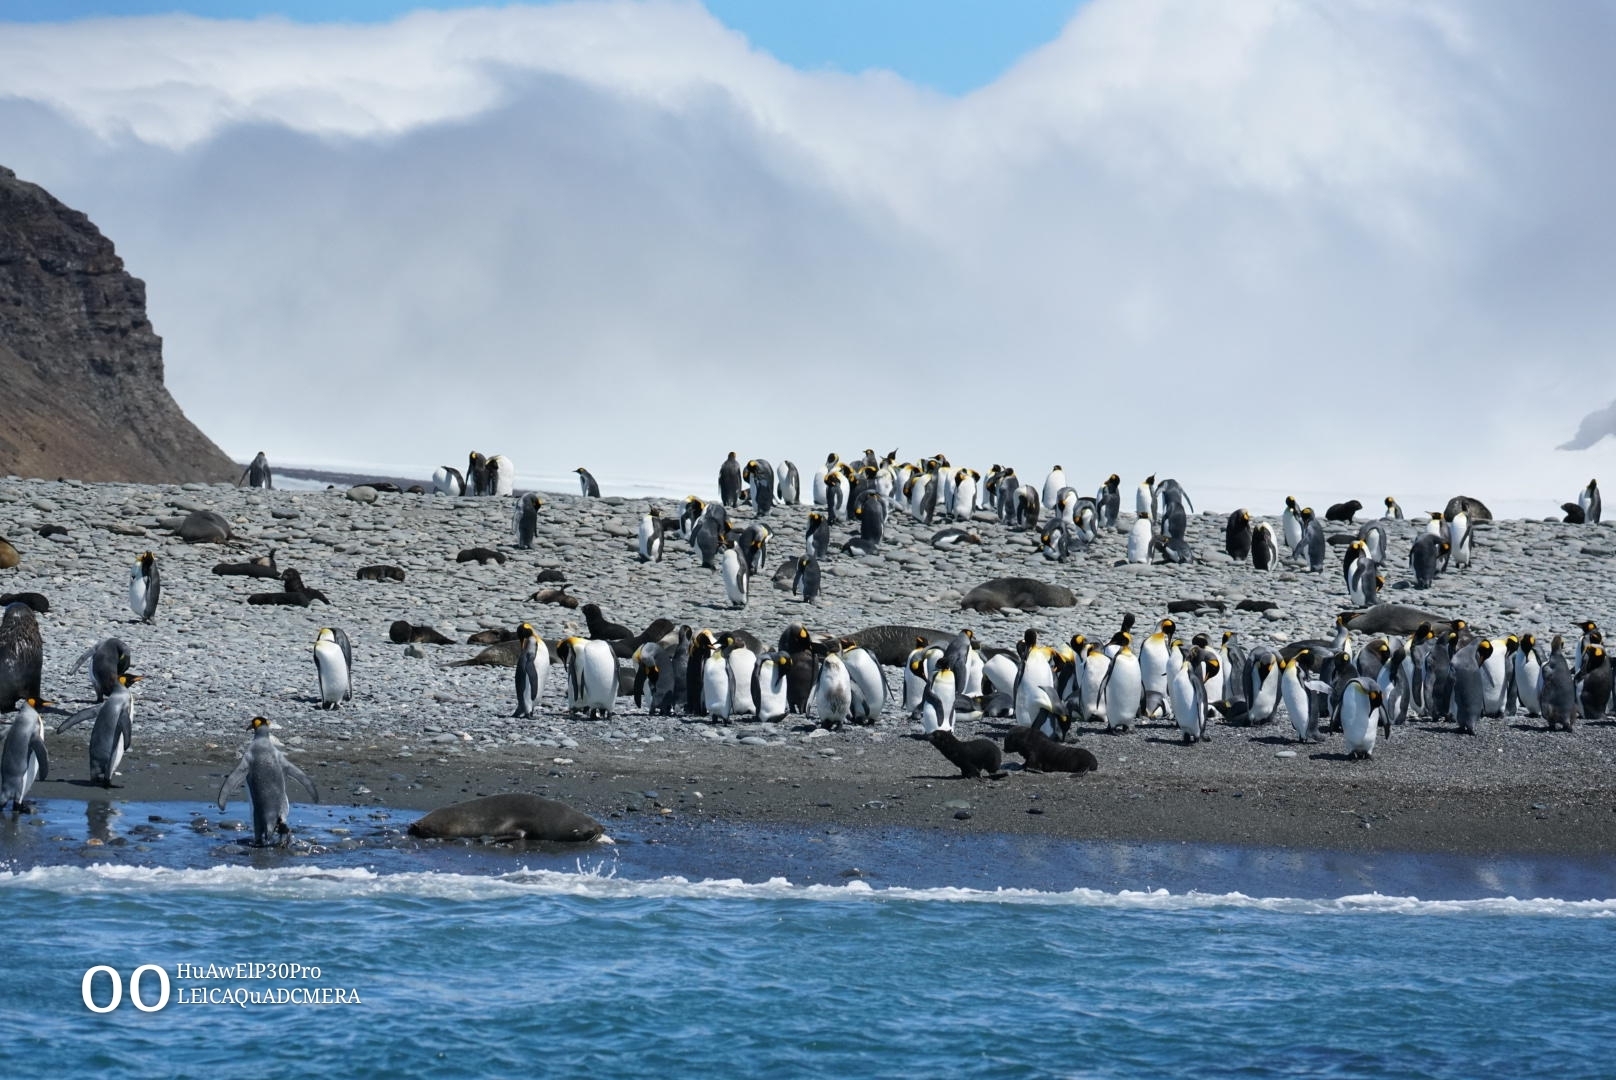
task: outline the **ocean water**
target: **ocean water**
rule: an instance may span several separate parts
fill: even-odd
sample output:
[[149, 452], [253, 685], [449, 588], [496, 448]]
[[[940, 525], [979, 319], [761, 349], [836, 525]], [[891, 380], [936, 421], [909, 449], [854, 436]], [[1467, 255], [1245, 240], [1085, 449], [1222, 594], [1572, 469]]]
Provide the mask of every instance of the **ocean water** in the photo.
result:
[[[610, 844], [519, 848], [418, 842], [401, 835], [410, 813], [298, 806], [298, 843], [288, 851], [242, 850], [227, 818], [194, 805], [51, 802], [34, 816], [0, 818], [0, 957], [10, 977], [0, 1000], [0, 1043], [18, 1075], [665, 1076], [1073, 1076], [1608, 1077], [1615, 1073], [1609, 1003], [1616, 999], [1616, 858], [1486, 860], [958, 836], [943, 831], [799, 829], [631, 822]], [[115, 970], [125, 993], [118, 1008], [95, 1013], [83, 1002], [84, 973], [100, 964]], [[170, 996], [162, 1009], [135, 1009], [129, 987], [142, 964], [164, 969]], [[109, 1005], [113, 977], [102, 971], [89, 984], [97, 1008]], [[150, 968], [139, 979], [144, 1005], [159, 1003], [159, 976]]]

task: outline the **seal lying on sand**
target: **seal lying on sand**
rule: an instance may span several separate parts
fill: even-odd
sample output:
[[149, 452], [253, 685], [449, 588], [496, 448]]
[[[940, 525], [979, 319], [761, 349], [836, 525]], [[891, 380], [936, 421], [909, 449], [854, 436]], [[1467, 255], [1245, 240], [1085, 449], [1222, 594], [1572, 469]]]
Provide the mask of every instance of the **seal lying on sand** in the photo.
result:
[[1445, 507], [1443, 517], [1450, 522], [1458, 513], [1463, 512], [1473, 522], [1491, 522], [1493, 519], [1489, 509], [1479, 500], [1465, 495], [1457, 495], [1450, 499]]
[[1084, 773], [1098, 770], [1098, 763], [1094, 754], [1085, 748], [1058, 743], [1033, 727], [1016, 727], [1007, 732], [1005, 738], [1005, 751], [1022, 754], [1024, 761], [1024, 768], [1031, 771]]
[[521, 839], [556, 842], [588, 842], [602, 838], [604, 827], [592, 818], [560, 802], [527, 794], [513, 793], [485, 797], [436, 809], [408, 827], [411, 836], [438, 839], [491, 837], [497, 840]]
[[990, 580], [970, 590], [960, 601], [960, 608], [982, 612], [995, 612], [1007, 607], [1023, 610], [1038, 608], [1076, 606], [1076, 597], [1070, 589], [1023, 577], [1004, 577]]
[[953, 632], [894, 624], [885, 624], [863, 629], [839, 639], [851, 642], [871, 652], [882, 665], [906, 665], [910, 652], [916, 647], [917, 639], [925, 639], [928, 643], [946, 646], [956, 636]]
[[397, 620], [390, 625], [389, 638], [395, 644], [419, 643], [440, 645], [453, 644], [452, 640], [429, 626], [412, 624], [405, 620]]
[[1379, 604], [1361, 613], [1343, 612], [1340, 617], [1349, 630], [1368, 634], [1386, 633], [1406, 635], [1415, 632], [1423, 622], [1443, 626], [1451, 621], [1451, 616], [1436, 614], [1406, 605], [1390, 604]]
[[213, 543], [224, 544], [233, 539], [233, 531], [228, 521], [221, 515], [213, 511], [199, 510], [190, 513], [182, 520], [177, 530], [179, 536], [188, 543]]
[[275, 561], [276, 550], [272, 549], [267, 556], [261, 556], [238, 563], [218, 563], [212, 569], [213, 574], [223, 576], [242, 576], [258, 578], [279, 578], [282, 574]]

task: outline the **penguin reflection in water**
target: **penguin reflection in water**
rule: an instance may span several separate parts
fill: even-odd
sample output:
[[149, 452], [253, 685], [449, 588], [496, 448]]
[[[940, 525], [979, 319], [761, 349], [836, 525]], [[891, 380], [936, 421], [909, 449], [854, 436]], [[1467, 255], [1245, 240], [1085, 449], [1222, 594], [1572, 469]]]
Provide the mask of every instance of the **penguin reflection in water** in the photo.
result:
[[319, 803], [319, 796], [313, 781], [286, 758], [271, 733], [271, 722], [263, 717], [254, 717], [250, 725], [253, 737], [242, 751], [238, 764], [221, 786], [217, 800], [220, 811], [224, 811], [230, 794], [245, 781], [252, 806], [255, 846], [270, 846], [272, 833], [277, 837], [276, 844], [282, 847], [290, 841], [291, 833], [287, 823], [290, 807], [286, 786], [287, 776], [297, 781], [308, 791], [314, 802]]

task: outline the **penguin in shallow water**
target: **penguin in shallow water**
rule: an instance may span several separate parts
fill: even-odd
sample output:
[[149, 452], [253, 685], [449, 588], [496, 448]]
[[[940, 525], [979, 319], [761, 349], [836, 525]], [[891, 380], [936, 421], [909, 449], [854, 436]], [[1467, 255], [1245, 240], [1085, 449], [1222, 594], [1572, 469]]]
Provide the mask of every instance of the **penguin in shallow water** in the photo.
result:
[[799, 558], [793, 581], [792, 591], [794, 596], [800, 593], [805, 603], [812, 603], [820, 593], [821, 573], [817, 560], [810, 556], [804, 555]]
[[131, 569], [128, 600], [131, 609], [142, 622], [151, 622], [157, 608], [161, 592], [161, 579], [154, 554], [149, 551], [144, 553], [136, 560]]
[[0, 616], [0, 712], [12, 712], [18, 700], [40, 698], [43, 661], [43, 645], [34, 611], [24, 603], [14, 602], [6, 605]]
[[550, 663], [549, 651], [544, 641], [529, 623], [523, 622], [517, 629], [518, 650], [515, 676], [516, 708], [513, 717], [530, 718], [541, 699]]
[[588, 470], [582, 467], [578, 467], [574, 471], [578, 474], [581, 492], [582, 497], [600, 497], [600, 489], [596, 480]]
[[1584, 523], [1599, 524], [1602, 517], [1602, 502], [1596, 479], [1591, 479], [1578, 497], [1578, 506], [1582, 510]]
[[513, 529], [518, 549], [531, 550], [536, 536], [538, 513], [543, 504], [538, 494], [534, 492], [527, 492], [517, 501], [513, 517]]
[[1250, 557], [1253, 540], [1251, 516], [1248, 510], [1241, 508], [1230, 514], [1226, 528], [1226, 552], [1235, 562], [1244, 562]]
[[352, 648], [346, 633], [339, 628], [326, 627], [319, 630], [314, 648], [314, 655], [319, 685], [320, 709], [331, 710], [338, 708], [340, 702], [352, 700], [351, 672], [352, 662]]
[[271, 734], [271, 722], [264, 717], [254, 717], [250, 725], [253, 737], [242, 751], [237, 765], [221, 785], [217, 799], [218, 810], [224, 811], [231, 793], [245, 781], [252, 806], [255, 846], [270, 846], [272, 835], [278, 837], [276, 844], [283, 846], [290, 841], [291, 834], [288, 824], [290, 805], [286, 784], [287, 777], [294, 779], [308, 791], [314, 802], [320, 802], [315, 783], [284, 755]]
[[1251, 555], [1254, 568], [1259, 571], [1270, 571], [1279, 559], [1274, 529], [1266, 522], [1259, 522], [1252, 531]]
[[81, 711], [56, 727], [57, 734], [92, 716], [94, 721], [89, 744], [89, 759], [92, 781], [108, 788], [112, 787], [112, 779], [126, 751], [132, 744], [132, 723], [133, 705], [131, 688], [142, 676], [126, 674], [119, 674], [116, 688], [101, 704]]
[[38, 698], [30, 697], [18, 702], [17, 710], [0, 750], [0, 811], [8, 807], [15, 812], [32, 813], [26, 798], [35, 780], [48, 778], [49, 760], [42, 732], [42, 725], [36, 709], [43, 704]]
[[251, 488], [269, 490], [273, 488], [273, 481], [272, 474], [265, 452], [259, 451], [244, 472], [238, 483], [238, 487], [244, 484]]

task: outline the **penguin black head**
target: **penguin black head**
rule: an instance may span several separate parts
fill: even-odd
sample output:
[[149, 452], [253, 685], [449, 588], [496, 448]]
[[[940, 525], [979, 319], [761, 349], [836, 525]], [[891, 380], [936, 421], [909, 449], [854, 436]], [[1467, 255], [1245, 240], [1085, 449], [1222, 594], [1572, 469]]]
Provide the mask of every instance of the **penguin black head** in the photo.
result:
[[517, 629], [517, 639], [524, 642], [535, 636], [535, 632], [532, 626], [528, 623], [524, 622], [519, 625]]
[[1490, 657], [1494, 650], [1491, 640], [1486, 639], [1482, 639], [1478, 644], [1477, 648], [1478, 656], [1483, 662]]
[[1111, 639], [1109, 643], [1124, 648], [1128, 648], [1131, 643], [1131, 636], [1127, 631], [1119, 630]]
[[1121, 630], [1125, 633], [1131, 631], [1137, 619], [1133, 613], [1129, 612], [1123, 615], [1121, 623]]
[[271, 721], [261, 716], [256, 716], [249, 722], [249, 730], [256, 731], [271, 727]]
[[1395, 498], [1389, 495], [1384, 498], [1384, 504], [1388, 509], [1395, 505]]
[[1203, 682], [1208, 681], [1219, 672], [1221, 665], [1216, 656], [1210, 653], [1201, 654], [1204, 665], [1204, 669]]
[[135, 682], [143, 680], [145, 677], [139, 674], [123, 673], [118, 676], [118, 682], [122, 685], [126, 687], [132, 686]]
[[1585, 633], [1592, 633], [1597, 631], [1598, 627], [1596, 621], [1590, 620], [1577, 621], [1572, 624], [1581, 630]]
[[806, 556], [800, 556], [798, 563], [798, 567], [805, 570], [809, 564], [809, 558]]

